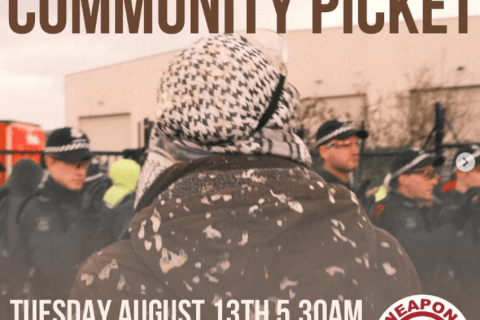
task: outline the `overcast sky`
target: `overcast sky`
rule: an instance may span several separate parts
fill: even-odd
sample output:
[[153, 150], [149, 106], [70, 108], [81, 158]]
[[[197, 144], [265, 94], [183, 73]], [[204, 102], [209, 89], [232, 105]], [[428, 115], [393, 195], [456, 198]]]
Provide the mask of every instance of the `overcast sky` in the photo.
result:
[[[200, 34], [191, 34], [189, 8], [190, 0], [186, 0], [186, 23], [181, 33], [174, 35], [163, 34], [156, 23], [156, 0], [153, 1], [153, 34], [143, 34], [142, 27], [139, 34], [114, 34], [113, 0], [111, 0], [110, 34], [100, 34], [97, 27], [97, 34], [86, 34], [83, 27], [81, 34], [71, 34], [71, 0], [67, 0], [67, 26], [62, 33], [51, 35], [44, 32], [39, 25], [39, 0], [18, 0], [19, 8], [19, 23], [24, 25], [27, 12], [36, 12], [36, 23], [34, 28], [29, 34], [14, 34], [9, 25], [8, 0], [0, 0], [0, 120], [14, 120], [39, 124], [47, 130], [65, 125], [64, 103], [64, 77], [69, 74], [181, 48], [189, 44], [199, 37], [208, 33], [206, 26], [200, 27]], [[287, 16], [287, 30], [312, 29], [312, 0], [290, 0]], [[272, 0], [258, 0], [256, 6], [256, 28], [268, 28], [276, 31], [276, 13]], [[343, 0], [339, 0], [339, 5], [333, 12], [322, 14], [323, 27], [343, 26]], [[246, 0], [235, 0], [234, 25], [236, 30], [246, 29]], [[458, 0], [445, 0], [443, 9], [433, 10], [433, 18], [458, 17]], [[369, 16], [373, 17], [374, 12], [384, 12], [387, 20], [389, 9], [388, 0], [368, 0]], [[408, 4], [415, 20], [422, 20], [422, 0], [409, 0]], [[476, 0], [468, 0], [469, 8], [469, 15], [480, 15], [480, 2]], [[57, 1], [50, 0], [50, 23], [55, 24], [57, 19], [56, 8]], [[176, 0], [169, 0], [169, 19], [174, 17]], [[223, 20], [223, 0], [219, 0], [220, 6], [220, 21]], [[200, 22], [205, 21], [200, 8]], [[354, 24], [357, 15], [354, 7]], [[224, 30], [222, 21], [220, 31]]]

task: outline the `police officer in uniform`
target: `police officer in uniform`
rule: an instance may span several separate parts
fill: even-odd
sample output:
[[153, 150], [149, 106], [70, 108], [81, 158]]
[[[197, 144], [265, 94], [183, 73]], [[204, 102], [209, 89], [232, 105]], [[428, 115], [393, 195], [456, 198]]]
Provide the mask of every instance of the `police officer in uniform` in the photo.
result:
[[24, 283], [23, 292], [36, 299], [67, 299], [77, 271], [82, 261], [91, 253], [85, 246], [90, 236], [91, 224], [95, 222], [88, 213], [82, 212], [82, 189], [92, 154], [89, 149], [89, 140], [86, 134], [76, 128], [66, 127], [54, 131], [48, 139], [44, 153], [44, 162], [48, 171], [48, 176], [41, 184], [35, 193], [24, 203], [18, 215], [23, 242], [26, 253], [26, 262], [31, 268], [27, 279]]
[[[452, 167], [454, 171], [455, 179], [449, 183], [451, 190], [446, 190], [440, 193], [440, 197], [442, 202], [442, 207], [436, 223], [440, 226], [446, 223], [454, 223], [459, 227], [463, 227], [468, 219], [468, 207], [474, 202], [474, 198], [480, 187], [480, 146], [473, 144], [459, 149], [453, 159]], [[472, 160], [474, 163], [473, 168], [466, 167]], [[470, 154], [470, 159], [466, 159], [465, 154]]]
[[[455, 291], [450, 289], [447, 299], [456, 305], [467, 319], [477, 318], [480, 313], [480, 307], [477, 302], [480, 298], [480, 246], [480, 149], [478, 145], [472, 144], [458, 150], [453, 160], [455, 171], [455, 186], [453, 190], [444, 193], [443, 204], [440, 209], [437, 224], [443, 231], [444, 237], [452, 264], [451, 273], [459, 283]], [[473, 169], [465, 167], [473, 162]], [[466, 153], [471, 155], [464, 158]]]
[[439, 181], [439, 177], [434, 168], [444, 163], [444, 158], [420, 151], [412, 150], [407, 150], [398, 155], [393, 161], [391, 165], [390, 181], [389, 185], [390, 189], [388, 196], [377, 204], [372, 215], [372, 222], [377, 226], [391, 233], [402, 245], [409, 255], [417, 270], [424, 292], [432, 292], [434, 268], [436, 268], [435, 255], [432, 251], [439, 235], [432, 232], [432, 221], [435, 215], [432, 205], [433, 189]]
[[318, 150], [320, 158], [323, 160], [323, 170], [319, 174], [328, 182], [341, 184], [352, 190], [349, 180], [349, 174], [355, 170], [358, 166], [360, 153], [359, 143], [359, 139], [366, 139], [369, 135], [367, 131], [354, 128], [349, 122], [342, 122], [335, 119], [327, 121], [321, 125], [316, 134], [316, 141], [315, 146]]
[[7, 183], [0, 190], [0, 319], [9, 319], [14, 317], [9, 310], [11, 299], [22, 298], [16, 295], [16, 284], [24, 265], [23, 261], [19, 255], [15, 254], [21, 250], [21, 243], [18, 234], [18, 228], [16, 222], [16, 214], [23, 201], [33, 193], [42, 179], [44, 173], [42, 167], [30, 159], [20, 159], [14, 166]]

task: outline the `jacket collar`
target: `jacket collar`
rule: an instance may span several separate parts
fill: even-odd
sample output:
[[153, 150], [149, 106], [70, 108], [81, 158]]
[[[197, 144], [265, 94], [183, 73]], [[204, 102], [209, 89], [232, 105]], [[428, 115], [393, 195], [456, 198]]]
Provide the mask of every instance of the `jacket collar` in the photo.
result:
[[322, 176], [327, 182], [331, 183], [335, 183], [343, 185], [346, 187], [351, 190], [351, 187], [349, 183], [348, 182], [346, 183], [341, 180], [336, 176], [325, 170], [324, 169], [321, 173], [320, 171], [320, 176]]

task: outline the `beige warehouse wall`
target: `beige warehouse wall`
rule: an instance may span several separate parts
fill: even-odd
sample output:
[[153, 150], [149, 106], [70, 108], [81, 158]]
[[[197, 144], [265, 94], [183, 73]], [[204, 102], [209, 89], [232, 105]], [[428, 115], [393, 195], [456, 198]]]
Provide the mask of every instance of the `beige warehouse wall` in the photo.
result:
[[[91, 150], [112, 151], [118, 151], [130, 148], [132, 137], [130, 130], [131, 124], [131, 114], [114, 114], [116, 115], [102, 116], [94, 116], [80, 117], [78, 127], [86, 133], [90, 138]], [[108, 140], [108, 144], [104, 143]]]
[[[469, 22], [469, 34], [458, 34], [458, 19], [435, 20], [436, 24], [447, 25], [448, 34], [409, 34], [405, 24], [400, 24], [400, 34], [390, 34], [387, 27], [380, 33], [372, 35], [363, 33], [356, 27], [352, 34], [344, 34], [342, 28], [327, 29], [321, 34], [313, 34], [308, 30], [288, 32], [284, 35], [289, 45], [289, 79], [301, 92], [303, 96], [325, 96], [353, 94], [365, 88], [373, 93], [383, 94], [406, 87], [406, 74], [412, 75], [422, 68], [431, 69], [436, 84], [448, 86], [479, 82], [480, 61], [475, 54], [480, 48], [480, 17], [470, 17]], [[459, 66], [466, 67], [460, 72], [456, 71]], [[420, 23], [416, 22], [421, 31]]]
[[[111, 121], [110, 116], [121, 114], [129, 114], [129, 123], [125, 132], [129, 135], [129, 139], [124, 139], [122, 135], [116, 137], [113, 141], [104, 135], [90, 137], [98, 151], [110, 151], [113, 145], [125, 148], [137, 148], [141, 146], [138, 127], [145, 117], [153, 119], [154, 115], [153, 109], [156, 102], [157, 86], [161, 72], [166, 69], [168, 61], [173, 56], [173, 52], [114, 65], [75, 74], [68, 75], [65, 80], [66, 112], [66, 124], [80, 127], [80, 119], [92, 118], [97, 117], [99, 121], [95, 122], [100, 124], [102, 119], [106, 121]], [[124, 149], [115, 149], [119, 151]]]
[[[331, 105], [342, 101], [339, 97], [352, 96], [362, 96], [360, 100], [350, 100], [343, 105], [346, 111], [354, 116], [356, 122], [361, 121], [364, 114], [361, 109], [368, 105], [371, 110], [381, 110], [369, 119], [371, 126], [384, 120], [376, 117], [383, 113], [397, 121], [397, 125], [390, 130], [402, 130], [403, 124], [399, 112], [393, 108], [399, 103], [396, 99], [399, 92], [409, 91], [421, 73], [428, 76], [431, 85], [441, 87], [475, 85], [480, 84], [480, 61], [475, 54], [479, 51], [480, 17], [469, 17], [469, 34], [458, 34], [458, 19], [435, 20], [435, 24], [447, 25], [448, 34], [421, 34], [422, 24], [417, 22], [420, 34], [410, 34], [404, 24], [400, 24], [400, 34], [390, 34], [387, 27], [380, 34], [368, 35], [355, 28], [352, 34], [344, 34], [341, 28], [324, 29], [322, 34], [313, 34], [311, 30], [292, 31], [284, 35], [289, 45], [288, 79], [299, 91], [303, 99], [329, 97]], [[139, 146], [138, 124], [146, 117], [154, 119], [153, 107], [156, 101], [158, 78], [176, 52], [170, 52], [66, 76], [66, 124], [78, 126], [80, 117], [99, 117], [126, 113], [130, 114], [129, 136], [128, 148], [135, 148]], [[97, 146], [106, 150], [112, 142], [102, 137], [94, 137], [100, 141]], [[310, 119], [308, 125], [309, 132], [313, 133], [320, 124]], [[469, 106], [480, 111], [480, 106], [474, 103]]]
[[[435, 24], [447, 26], [448, 34], [422, 34], [421, 22], [416, 21], [420, 34], [410, 34], [404, 24], [400, 24], [400, 34], [390, 34], [387, 28], [375, 35], [370, 35], [360, 32], [357, 27], [352, 34], [344, 34], [342, 28], [327, 29], [323, 34], [313, 34], [308, 30], [290, 32], [284, 35], [289, 45], [288, 80], [297, 87], [304, 99], [365, 94], [369, 113], [353, 110], [348, 113], [363, 115], [356, 121], [366, 120], [369, 129], [375, 133], [383, 131], [401, 132], [407, 125], [407, 112], [400, 108], [407, 108], [399, 98], [403, 97], [416, 87], [462, 87], [480, 84], [480, 61], [475, 54], [480, 48], [479, 36], [480, 32], [480, 17], [469, 17], [469, 34], [458, 34], [458, 19], [447, 19], [435, 20]], [[462, 130], [466, 133], [458, 138], [471, 140], [475, 137], [480, 137], [480, 129], [474, 124], [480, 121], [480, 117], [474, 117], [475, 112], [470, 112], [469, 116], [465, 116], [456, 123], [472, 123], [468, 126], [477, 128], [472, 130]], [[367, 140], [367, 146], [397, 144], [401, 143], [402, 139], [396, 140], [390, 135], [378, 134]], [[320, 124], [309, 118], [309, 132], [315, 131]], [[468, 108], [480, 111], [480, 105], [472, 100]], [[433, 100], [430, 105], [424, 107], [433, 109]], [[385, 126], [384, 122], [389, 122], [390, 126]], [[368, 114], [369, 119], [361, 118]], [[445, 98], [439, 101], [446, 103]], [[426, 127], [433, 123], [425, 123]]]

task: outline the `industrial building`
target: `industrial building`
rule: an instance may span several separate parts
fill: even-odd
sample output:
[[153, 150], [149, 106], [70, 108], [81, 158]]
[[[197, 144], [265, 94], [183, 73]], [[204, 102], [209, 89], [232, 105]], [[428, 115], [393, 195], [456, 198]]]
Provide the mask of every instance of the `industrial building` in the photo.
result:
[[[372, 134], [366, 146], [401, 145], [408, 142], [408, 138], [401, 134], [408, 125], [419, 132], [415, 139], [423, 138], [433, 125], [433, 103], [440, 102], [447, 108], [450, 132], [445, 135], [446, 142], [457, 138], [463, 141], [477, 141], [480, 136], [480, 129], [476, 124], [480, 119], [480, 60], [476, 54], [480, 48], [480, 17], [469, 17], [467, 34], [459, 34], [458, 29], [458, 18], [434, 20], [436, 25], [447, 25], [448, 34], [411, 34], [403, 23], [398, 34], [390, 34], [387, 28], [377, 34], [371, 35], [354, 28], [353, 34], [344, 34], [342, 27], [325, 29], [319, 34], [313, 34], [311, 30], [290, 31], [283, 35], [289, 44], [288, 79], [299, 91], [302, 99], [299, 114], [299, 126], [303, 124], [311, 136], [325, 119], [335, 117], [350, 119], [359, 126], [362, 121]], [[120, 151], [124, 149], [142, 147], [144, 143], [143, 124], [145, 118], [154, 120], [153, 106], [155, 105], [160, 75], [176, 52], [167, 52], [101, 68], [68, 75], [66, 79], [66, 125], [82, 128], [91, 138], [91, 149], [101, 151]]]

